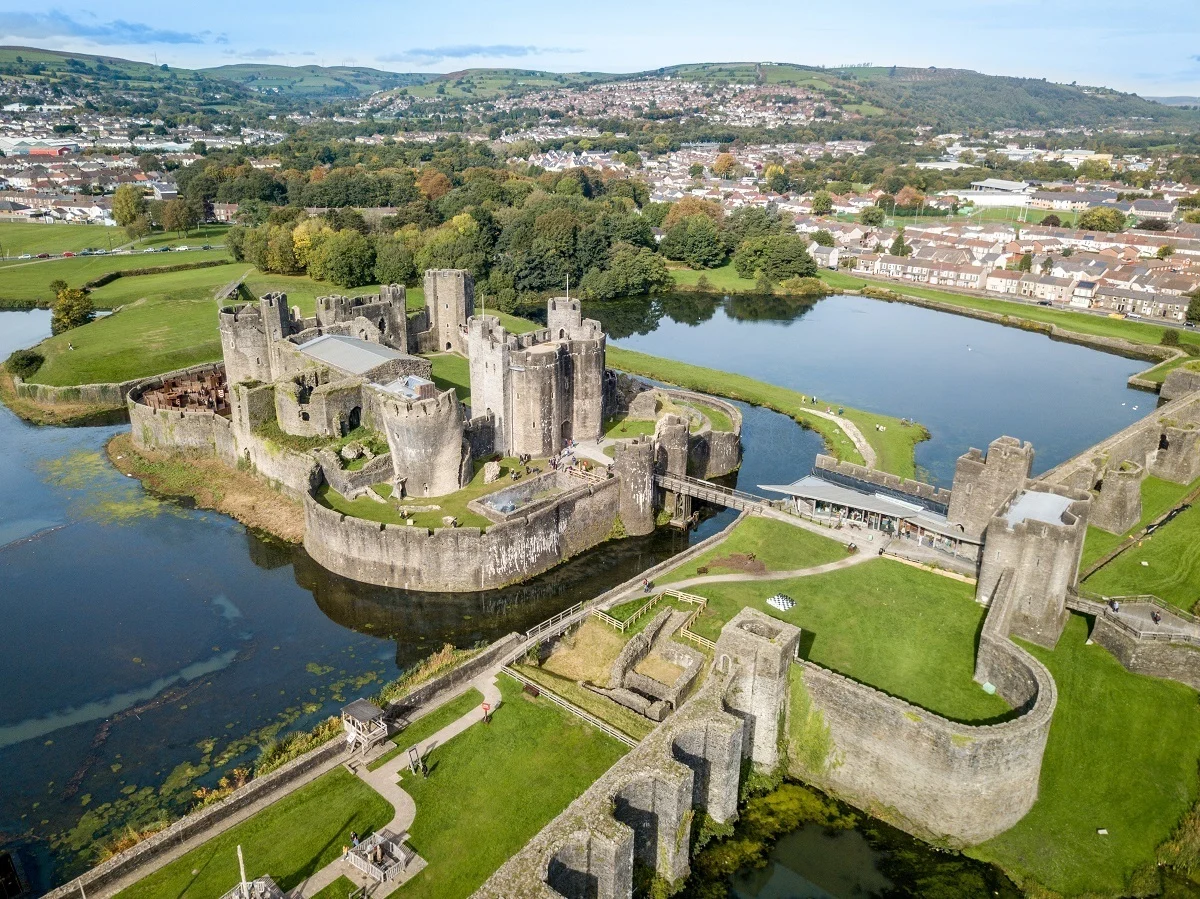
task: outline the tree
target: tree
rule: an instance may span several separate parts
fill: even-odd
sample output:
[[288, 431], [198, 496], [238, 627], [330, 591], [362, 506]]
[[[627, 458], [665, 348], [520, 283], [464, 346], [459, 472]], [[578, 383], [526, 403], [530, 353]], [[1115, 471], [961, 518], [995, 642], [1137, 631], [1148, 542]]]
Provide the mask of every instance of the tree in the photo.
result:
[[703, 176], [704, 170], [704, 166], [699, 163], [694, 163], [689, 166], [689, 176], [694, 179], [698, 179]]
[[882, 225], [885, 219], [885, 211], [877, 206], [870, 206], [864, 208], [860, 213], [859, 218], [860, 222], [865, 225], [875, 227]]
[[1125, 216], [1120, 210], [1110, 207], [1091, 207], [1079, 216], [1078, 227], [1083, 230], [1087, 230], [1107, 232], [1119, 232], [1124, 228]]
[[1165, 260], [1172, 256], [1175, 251], [1173, 245], [1165, 244], [1159, 247], [1156, 254], [1157, 258]]
[[723, 179], [731, 177], [733, 171], [737, 164], [736, 158], [730, 153], [721, 153], [717, 157], [712, 167], [712, 172], [718, 177]]
[[1190, 300], [1186, 313], [1186, 320], [1194, 323], [1200, 322], [1200, 288], [1187, 294]]
[[113, 218], [119, 226], [128, 226], [146, 212], [146, 202], [142, 190], [134, 184], [121, 184], [116, 190], [113, 197]]
[[90, 298], [83, 290], [68, 288], [59, 292], [52, 306], [51, 330], [53, 334], [58, 334], [91, 322], [95, 316], [94, 307]]
[[376, 244], [375, 279], [380, 284], [397, 284], [410, 283], [416, 278], [416, 270], [412, 250], [399, 238], [381, 238]]
[[352, 230], [343, 230], [335, 233], [323, 242], [316, 254], [319, 271], [333, 284], [346, 288], [358, 287], [372, 283], [375, 263], [375, 251], [370, 242], [364, 235]]
[[423, 196], [431, 202], [436, 201], [450, 192], [453, 186], [448, 177], [441, 172], [434, 169], [426, 169], [417, 180], [417, 186]]
[[49, 287], [52, 294], [56, 297], [64, 290], [68, 289], [69, 285], [65, 280], [60, 279], [56, 279], [51, 282], [50, 283]]
[[158, 171], [162, 171], [162, 160], [157, 156], [151, 153], [143, 153], [138, 158], [137, 163], [140, 170], [145, 173]]
[[1048, 257], [1041, 262], [1041, 271], [1042, 275], [1047, 276], [1049, 275], [1053, 268], [1053, 261], [1051, 257]]
[[1024, 272], [1031, 272], [1033, 265], [1033, 254], [1030, 252], [1026, 252], [1022, 256], [1018, 263], [1018, 270]]
[[833, 204], [831, 195], [825, 190], [815, 192], [811, 206], [813, 215], [829, 215], [833, 210]]
[[703, 200], [696, 197], [685, 197], [671, 205], [661, 222], [660, 227], [668, 231], [681, 221], [695, 215], [703, 215], [711, 219], [714, 225], [720, 226], [724, 217], [724, 211], [717, 202]]
[[1168, 224], [1164, 219], [1150, 218], [1139, 220], [1136, 225], [1137, 229], [1141, 230], [1159, 232], [1164, 232], [1168, 230]]
[[740, 277], [749, 279], [764, 276], [772, 281], [777, 282], [793, 277], [814, 277], [818, 269], [807, 249], [807, 239], [797, 234], [774, 234], [747, 240], [738, 249], [733, 258], [733, 263]]
[[136, 217], [126, 225], [124, 229], [127, 236], [132, 242], [143, 238], [149, 235], [152, 230], [152, 225], [150, 217], [147, 213], [142, 213]]
[[168, 231], [183, 232], [189, 231], [199, 224], [199, 217], [194, 207], [181, 199], [174, 199], [165, 203], [162, 212], [163, 229]]
[[890, 248], [889, 253], [894, 256], [903, 257], [910, 255], [911, 249], [907, 244], [905, 240], [905, 232], [904, 228], [899, 228]]
[[905, 208], [914, 208], [920, 206], [924, 201], [924, 196], [912, 186], [906, 185], [903, 189], [898, 192], [895, 197], [895, 202], [897, 206]]
[[1060, 217], [1052, 213], [1045, 216], [1041, 221], [1040, 225], [1047, 227], [1061, 227], [1062, 223]]
[[836, 242], [832, 234], [828, 230], [820, 229], [811, 234], [811, 240], [818, 245], [825, 247], [831, 247], [835, 246]]
[[661, 245], [662, 252], [667, 258], [684, 262], [692, 269], [717, 267], [725, 261], [726, 253], [718, 228], [709, 217], [699, 214], [689, 217], [677, 223], [669, 229]]

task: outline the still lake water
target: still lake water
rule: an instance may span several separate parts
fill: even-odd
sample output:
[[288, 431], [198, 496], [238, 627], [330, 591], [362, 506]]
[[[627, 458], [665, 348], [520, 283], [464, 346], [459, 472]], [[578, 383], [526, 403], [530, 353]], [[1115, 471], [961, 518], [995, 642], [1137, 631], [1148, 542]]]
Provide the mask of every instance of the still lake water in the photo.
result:
[[[310, 726], [448, 642], [465, 647], [519, 630], [626, 579], [729, 523], [733, 513], [718, 514], [688, 538], [673, 531], [603, 546], [521, 587], [481, 594], [416, 594], [364, 585], [328, 574], [297, 548], [261, 539], [224, 516], [158, 500], [106, 464], [102, 445], [122, 428], [32, 428], [0, 406], [0, 664], [0, 848], [15, 848], [37, 893], [78, 873], [87, 861], [77, 854], [132, 823], [144, 825], [163, 807], [175, 815], [188, 807], [195, 787], [210, 786], [231, 767], [252, 763], [260, 744], [278, 733]], [[1035, 441], [1041, 471], [1145, 414], [1155, 397], [1124, 388], [1139, 363], [1017, 331], [897, 304], [843, 297], [800, 308], [776, 301], [722, 301], [693, 297], [618, 302], [598, 311], [618, 344], [778, 382], [829, 400], [920, 420], [934, 436], [917, 451], [921, 466], [947, 484], [957, 455], [1004, 432]], [[790, 481], [812, 467], [820, 439], [777, 413], [743, 406], [745, 453], [739, 486]], [[0, 312], [0, 359], [48, 334], [47, 312]]]
[[[1127, 378], [1150, 364], [1050, 339], [1043, 335], [908, 305], [850, 296], [830, 297], [811, 304], [783, 299], [690, 295], [585, 304], [585, 314], [600, 320], [616, 346], [745, 375], [819, 397], [821, 407], [840, 404], [917, 421], [929, 428], [933, 438], [917, 446], [916, 462], [928, 480], [949, 487], [956, 458], [972, 446], [984, 449], [996, 437], [1007, 434], [1034, 444], [1036, 473], [1042, 473], [1153, 410], [1157, 397], [1125, 386]], [[742, 490], [752, 483], [742, 477]]]

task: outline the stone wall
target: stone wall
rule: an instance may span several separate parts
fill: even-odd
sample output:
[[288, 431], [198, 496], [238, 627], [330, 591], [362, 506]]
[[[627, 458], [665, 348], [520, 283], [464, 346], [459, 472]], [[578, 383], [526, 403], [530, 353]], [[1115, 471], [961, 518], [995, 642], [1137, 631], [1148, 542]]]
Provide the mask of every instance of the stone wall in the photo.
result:
[[[1089, 638], [1113, 654], [1128, 671], [1177, 681], [1200, 691], [1200, 625], [1194, 617], [1157, 602], [1121, 599], [1123, 615], [1119, 616], [1104, 604], [1076, 598], [1070, 602], [1073, 610], [1092, 616], [1095, 622]], [[1143, 628], [1138, 620], [1130, 617], [1128, 613], [1140, 606], [1147, 610], [1157, 607], [1164, 618], [1175, 626], [1177, 633], [1173, 634], [1158, 626]]]
[[333, 490], [350, 499], [367, 491], [372, 485], [390, 483], [394, 476], [394, 472], [391, 455], [387, 454], [378, 455], [368, 461], [358, 470], [348, 470], [342, 467], [338, 457], [331, 450], [318, 450], [316, 456], [324, 479]]
[[811, 745], [826, 751], [793, 753], [791, 773], [833, 792], [919, 836], [965, 845], [981, 842], [1010, 828], [1028, 812], [1037, 797], [1042, 758], [1057, 698], [1056, 687], [1047, 669], [1007, 638], [1009, 607], [1007, 596], [994, 601], [981, 635], [975, 680], [991, 683], [1019, 714], [1012, 720], [977, 727], [952, 721], [807, 662], [798, 665], [806, 703], [793, 701], [790, 715], [805, 714], [806, 722], [789, 721], [791, 730], [803, 725]]
[[393, 457], [396, 479], [404, 479], [404, 495], [417, 497], [442, 496], [455, 492], [463, 486], [463, 424], [462, 409], [454, 389], [450, 388], [434, 398], [416, 401], [380, 396], [379, 408], [383, 426]]
[[1189, 364], [1174, 369], [1168, 373], [1163, 382], [1159, 391], [1160, 398], [1165, 401], [1171, 401], [1195, 392], [1200, 391], [1200, 372], [1191, 368]]
[[1032, 445], [1008, 436], [1003, 436], [990, 443], [986, 455], [976, 448], [971, 448], [957, 460], [947, 516], [950, 522], [960, 525], [969, 537], [976, 538], [981, 535], [995, 513], [1030, 476], [1034, 453]]
[[814, 467], [832, 473], [881, 488], [886, 492], [902, 495], [945, 507], [951, 503], [951, 492], [943, 488], [909, 479], [903, 479], [898, 476], [852, 463], [840, 461], [833, 457], [822, 454], [817, 456]]
[[630, 536], [643, 536], [652, 532], [655, 526], [655, 502], [656, 488], [654, 482], [654, 443], [648, 436], [637, 439], [619, 442], [616, 447], [614, 467], [620, 486], [619, 514], [626, 531]]
[[587, 484], [560, 496], [556, 504], [493, 526], [484, 531], [477, 528], [441, 528], [433, 531], [413, 526], [382, 524], [344, 516], [319, 504], [310, 494], [304, 498], [306, 517], [305, 549], [324, 568], [360, 581], [411, 590], [458, 592], [492, 589], [536, 575], [608, 538], [618, 512], [619, 482], [615, 479], [595, 484]]

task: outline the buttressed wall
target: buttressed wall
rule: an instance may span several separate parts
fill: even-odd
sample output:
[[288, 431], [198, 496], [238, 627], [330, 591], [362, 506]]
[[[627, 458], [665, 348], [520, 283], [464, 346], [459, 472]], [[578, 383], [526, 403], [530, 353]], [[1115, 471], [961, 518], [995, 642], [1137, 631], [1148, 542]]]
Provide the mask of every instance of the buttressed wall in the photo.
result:
[[694, 696], [617, 763], [515, 855], [474, 894], [477, 899], [516, 899], [520, 897], [564, 897], [570, 899], [629, 899], [633, 894], [634, 863], [642, 864], [670, 883], [678, 883], [689, 873], [689, 851], [694, 809], [702, 810], [719, 823], [735, 817], [742, 758], [757, 758], [778, 742], [790, 662], [800, 635], [798, 629], [748, 608], [726, 624], [716, 647], [718, 664]]

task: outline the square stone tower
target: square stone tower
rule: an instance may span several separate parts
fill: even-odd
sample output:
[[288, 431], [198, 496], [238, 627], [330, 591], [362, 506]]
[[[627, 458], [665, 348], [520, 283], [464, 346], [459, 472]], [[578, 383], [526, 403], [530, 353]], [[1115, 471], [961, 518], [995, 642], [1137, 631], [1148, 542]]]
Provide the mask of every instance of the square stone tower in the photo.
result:
[[1030, 480], [999, 509], [988, 524], [984, 537], [977, 591], [977, 600], [988, 605], [1003, 574], [1009, 572], [1012, 583], [1011, 633], [1052, 649], [1056, 643], [1067, 620], [1066, 596], [1076, 586], [1092, 495], [1086, 491]]
[[1021, 487], [1030, 474], [1034, 452], [1031, 444], [1009, 436], [1001, 436], [989, 445], [986, 456], [978, 449], [972, 448], [957, 460], [947, 518], [952, 523], [960, 525], [968, 536], [977, 537], [984, 531], [997, 509], [1011, 497], [1014, 491]]
[[467, 323], [474, 311], [474, 284], [472, 275], [464, 270], [432, 270], [425, 271], [424, 282], [425, 303], [428, 314], [429, 331], [433, 337], [433, 345], [437, 351], [450, 351], [467, 354]]

